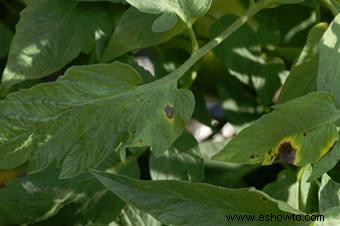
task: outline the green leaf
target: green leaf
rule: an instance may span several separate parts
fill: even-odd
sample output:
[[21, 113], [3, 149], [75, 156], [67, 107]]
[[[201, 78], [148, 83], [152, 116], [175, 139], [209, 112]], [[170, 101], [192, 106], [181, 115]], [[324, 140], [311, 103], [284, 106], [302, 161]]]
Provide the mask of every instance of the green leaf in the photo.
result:
[[308, 182], [308, 178], [311, 176], [312, 170], [310, 164], [308, 164], [300, 169], [297, 176], [298, 176], [298, 199], [299, 209], [304, 212], [309, 213], [314, 213], [318, 211], [318, 193], [319, 183], [315, 182]]
[[268, 185], [264, 188], [264, 192], [265, 192], [272, 197], [283, 201], [287, 203], [294, 208], [299, 209], [304, 212], [311, 213], [318, 211], [318, 202], [317, 198], [318, 188], [318, 184], [315, 182], [311, 183], [307, 181], [311, 173], [311, 169], [309, 165], [305, 166], [297, 174], [296, 170], [288, 169], [281, 171], [276, 181]]
[[336, 106], [340, 109], [340, 86], [339, 88], [340, 80], [340, 76], [338, 76], [340, 72], [340, 63], [339, 59], [340, 55], [339, 48], [340, 50], [340, 43], [338, 39], [340, 32], [340, 14], [334, 18], [334, 19], [330, 26], [324, 34], [320, 42], [319, 49], [319, 56], [320, 54], [319, 62], [319, 66], [318, 79], [317, 84], [318, 90], [327, 91], [333, 93], [336, 99]]
[[340, 11], [340, 1], [338, 0], [323, 0], [322, 3], [326, 4], [327, 7], [331, 10], [334, 15], [337, 15]]
[[[197, 184], [180, 181], [143, 181], [131, 179], [127, 177], [103, 173], [96, 170], [93, 175], [114, 193], [127, 202], [148, 213], [160, 220], [163, 224], [184, 225], [198, 225], [203, 226], [220, 225], [224, 225], [228, 224], [226, 215], [231, 215], [244, 214], [253, 215], [257, 217], [261, 214], [282, 214], [299, 213], [299, 211], [294, 210], [283, 202], [275, 200], [263, 193], [252, 188], [248, 189], [230, 189], [203, 184]], [[244, 222], [234, 220], [231, 225], [259, 225], [259, 222], [254, 221]], [[267, 225], [279, 226], [280, 225], [287, 225], [287, 222], [267, 222]], [[296, 221], [296, 225], [306, 225], [304, 224]], [[291, 226], [295, 224], [294, 222], [290, 222]]]
[[[246, 24], [236, 31], [227, 39], [220, 44], [214, 51], [217, 57], [221, 59], [227, 67], [230, 74], [236, 77], [241, 81], [246, 84], [254, 87], [262, 104], [267, 106], [271, 105], [273, 96], [281, 85], [279, 75], [284, 69], [283, 61], [278, 58], [272, 58], [262, 53], [259, 41], [257, 39], [257, 33], [248, 25]], [[211, 33], [211, 37], [214, 37], [235, 21], [237, 17], [232, 15], [228, 15], [223, 17], [216, 23], [212, 26]]]
[[177, 18], [175, 14], [169, 13], [163, 13], [162, 15], [155, 19], [155, 20], [152, 25], [152, 31], [155, 32], [161, 33], [169, 31], [171, 28], [175, 27], [175, 26], [177, 22]]
[[115, 58], [120, 56], [130, 51], [141, 48], [145, 48], [162, 43], [167, 41], [171, 38], [181, 33], [184, 29], [183, 23], [177, 23], [175, 27], [167, 32], [160, 33], [156, 33], [152, 31], [152, 27], [155, 26], [159, 29], [156, 25], [153, 25], [153, 23], [157, 16], [143, 13], [133, 8], [129, 8], [122, 16], [118, 22], [115, 29], [101, 58], [101, 62], [108, 62]]
[[199, 0], [201, 1], [193, 0], [188, 0], [184, 1], [180, 0], [164, 0], [161, 2], [154, 0], [146, 0], [142, 1], [136, 0], [127, 0], [127, 2], [142, 12], [150, 14], [163, 14], [156, 19], [155, 23], [157, 23], [157, 27], [162, 27], [162, 29], [157, 31], [168, 31], [174, 27], [175, 23], [169, 23], [169, 17], [172, 17], [171, 21], [174, 21], [174, 15], [176, 18], [176, 15], [180, 17], [182, 21], [190, 25], [192, 24], [192, 20], [196, 18], [204, 15], [209, 9], [213, 0]]
[[313, 181], [317, 179], [330, 170], [334, 167], [335, 167], [338, 162], [340, 159], [340, 144], [338, 141], [329, 152], [322, 158], [317, 162], [312, 164], [312, 174], [309, 179], [309, 181]]
[[95, 47], [96, 59], [94, 59], [93, 54], [93, 52], [91, 56], [90, 63], [95, 62], [99, 62], [101, 57], [104, 52], [116, 26], [121, 17], [125, 12], [126, 10], [126, 6], [121, 4], [117, 5], [107, 5], [107, 9], [106, 10], [110, 12], [110, 16], [111, 22], [107, 24], [107, 25], [97, 29], [95, 35]]
[[[64, 212], [68, 212], [66, 218], [62, 220], [70, 225], [107, 225], [117, 217], [125, 205], [125, 203], [106, 189], [95, 179], [90, 174], [85, 174], [71, 179], [63, 180], [58, 179], [59, 170], [55, 167], [50, 167], [36, 174], [29, 175], [22, 178], [18, 178], [6, 184], [0, 188], [0, 224], [4, 223], [9, 224], [35, 222], [39, 222], [39, 225], [62, 225], [59, 218]], [[119, 173], [135, 178], [140, 178], [139, 170], [137, 160], [138, 155], [130, 155], [128, 161], [124, 164], [121, 163], [118, 154], [113, 154], [108, 157], [104, 163], [100, 165], [99, 169]], [[19, 209], [21, 214], [16, 213]], [[68, 210], [72, 207], [72, 211]], [[55, 221], [59, 223], [54, 224]]]
[[332, 226], [339, 225], [340, 223], [340, 208], [339, 206], [327, 210], [321, 215], [323, 216], [319, 216], [318, 220], [312, 223], [310, 226]]
[[327, 174], [324, 174], [322, 178], [320, 187], [319, 192], [319, 209], [321, 213], [322, 213], [326, 211], [331, 208], [340, 206], [340, 184], [337, 183], [333, 181], [332, 180]]
[[94, 45], [95, 41], [95, 33], [106, 27], [111, 25], [111, 21], [106, 13], [105, 8], [101, 5], [74, 2], [67, 0], [38, 0], [31, 1], [21, 14], [11, 46], [7, 65], [3, 75], [3, 82], [11, 84], [27, 79], [34, 79], [46, 76], [60, 69], [76, 57], [82, 52], [89, 52]]
[[281, 32], [278, 25], [277, 21], [273, 20], [270, 20], [269, 18], [267, 19], [262, 19], [259, 23], [257, 33], [257, 37], [259, 42], [262, 46], [271, 45], [277, 46], [280, 45], [281, 39]]
[[300, 166], [310, 163], [314, 163], [320, 159], [330, 151], [334, 145], [338, 140], [338, 135], [336, 126], [332, 122], [331, 124], [327, 124], [316, 128], [310, 131], [305, 133], [301, 136], [297, 135], [295, 137], [297, 144], [301, 143], [300, 152], [297, 156], [296, 164]]
[[12, 33], [4, 24], [0, 22], [0, 59], [6, 57], [8, 53], [9, 49], [13, 34]]
[[86, 175], [68, 180], [58, 180], [58, 171], [54, 168], [50, 168], [40, 173], [17, 179], [8, 183], [5, 187], [0, 189], [0, 225], [6, 224], [21, 224], [39, 222], [54, 216], [63, 208], [72, 203], [80, 209], [74, 215], [78, 215], [78, 220], [83, 217], [82, 214], [86, 213], [87, 220], [97, 223], [101, 223], [105, 222], [104, 218], [111, 218], [107, 223], [113, 220], [119, 214], [120, 210], [124, 206], [123, 202], [106, 189], [103, 189], [98, 182], [88, 175]]
[[[79, 183], [78, 188], [78, 193], [87, 193], [85, 200], [78, 204], [78, 210], [73, 213], [75, 221], [74, 225], [107, 225], [115, 219], [120, 213], [125, 204], [122, 200], [105, 189], [98, 187], [98, 184], [91, 180], [86, 184]], [[124, 164], [120, 162], [119, 155], [115, 153], [108, 158], [99, 168], [111, 172], [119, 173], [133, 178], [139, 178], [140, 174], [137, 159], [139, 155], [130, 155], [129, 159]], [[73, 184], [77, 184], [77, 178], [82, 177], [80, 176], [72, 179]]]
[[201, 1], [195, 0], [188, 0], [184, 1], [178, 0], [178, 3], [185, 16], [187, 19], [183, 21], [189, 20], [189, 18], [195, 18], [202, 17], [210, 9], [212, 2], [212, 0], [199, 0]]
[[205, 168], [205, 178], [203, 182], [206, 183], [219, 186], [231, 188], [237, 188], [249, 186], [244, 179], [245, 176], [259, 167], [252, 165], [243, 165], [232, 163], [223, 162], [211, 160], [211, 157], [220, 151], [230, 140], [226, 140], [218, 142], [211, 140], [199, 143], [199, 149], [202, 154], [204, 158]]
[[258, 119], [255, 123], [241, 131], [222, 151], [215, 155], [213, 159], [230, 162], [256, 164], [256, 163], [269, 164], [277, 161], [281, 161], [297, 165], [304, 165], [310, 162], [315, 162], [328, 152], [338, 138], [336, 127], [332, 123], [339, 119], [340, 115], [334, 104], [334, 99], [331, 94], [322, 92], [315, 92], [307, 95], [290, 101], [275, 107], [274, 111]]
[[278, 102], [282, 103], [295, 98], [308, 94], [308, 93], [316, 90], [316, 84], [318, 73], [318, 61], [319, 63], [318, 46], [319, 42], [323, 34], [327, 28], [327, 24], [323, 23], [319, 23], [313, 27], [308, 36], [306, 44], [299, 57], [292, 68], [290, 74], [287, 79], [281, 91], [280, 96]]
[[150, 215], [143, 212], [137, 209], [130, 205], [127, 205], [122, 211], [120, 215], [118, 217], [114, 222], [110, 223], [110, 226], [159, 226], [163, 226], [160, 222]]
[[[44, 183], [53, 183], [55, 186], [54, 175], [44, 173], [40, 175], [36, 175], [29, 178], [20, 179], [10, 183], [4, 188], [0, 189], [0, 224], [18, 224], [30, 222], [31, 223], [40, 218], [45, 218], [54, 214], [58, 208], [72, 196], [72, 191], [65, 188], [55, 188], [47, 186], [44, 186]], [[59, 198], [59, 202], [55, 201]]]
[[297, 173], [295, 170], [291, 169], [286, 169], [282, 171], [281, 171], [278, 176], [276, 181], [267, 185], [263, 188], [263, 191], [272, 197], [283, 201], [287, 203], [294, 208], [298, 209], [299, 207], [299, 192], [298, 194], [299, 185], [297, 181]]
[[61, 177], [72, 177], [89, 168], [95, 168], [111, 153], [122, 148], [148, 146], [158, 155], [167, 150], [183, 130], [185, 123], [191, 116], [194, 106], [194, 99], [190, 91], [177, 89], [177, 80], [165, 79], [139, 86], [142, 82], [141, 77], [131, 66], [119, 63], [72, 67], [63, 77], [54, 82], [47, 84], [38, 85], [28, 90], [23, 90], [8, 96], [5, 100], [0, 101], [0, 119], [1, 123], [0, 134], [0, 169], [14, 168], [28, 161], [30, 171], [35, 172], [43, 169], [54, 161], [61, 165]]
[[186, 180], [194, 182], [200, 182], [204, 177], [204, 164], [202, 156], [200, 152], [197, 148], [197, 143], [195, 139], [189, 133], [184, 133], [175, 143], [172, 148], [162, 154], [161, 156], [157, 157], [153, 154], [151, 155], [150, 162], [150, 173], [153, 180], [165, 180], [163, 179], [171, 180], [169, 179], [178, 180]]

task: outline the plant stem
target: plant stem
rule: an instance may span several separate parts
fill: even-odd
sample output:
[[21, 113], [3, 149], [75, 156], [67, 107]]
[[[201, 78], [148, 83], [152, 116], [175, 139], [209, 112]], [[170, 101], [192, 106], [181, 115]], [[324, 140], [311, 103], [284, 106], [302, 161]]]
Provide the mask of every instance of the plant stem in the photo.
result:
[[336, 16], [338, 13], [338, 11], [334, 5], [330, 0], [322, 0], [322, 3], [324, 3], [324, 5], [328, 7], [331, 11], [334, 16]]
[[259, 2], [252, 6], [248, 9], [245, 15], [239, 18], [216, 37], [201, 48], [194, 52], [188, 60], [178, 68], [170, 74], [163, 79], [176, 80], [177, 80], [183, 76], [187, 70], [188, 70], [197, 62], [204, 56], [217, 46], [248, 21], [248, 19], [266, 7], [268, 3], [268, 1], [259, 1]]
[[191, 25], [188, 28], [189, 33], [192, 44], [192, 51], [193, 53], [199, 50], [199, 47], [195, 32], [194, 31]]

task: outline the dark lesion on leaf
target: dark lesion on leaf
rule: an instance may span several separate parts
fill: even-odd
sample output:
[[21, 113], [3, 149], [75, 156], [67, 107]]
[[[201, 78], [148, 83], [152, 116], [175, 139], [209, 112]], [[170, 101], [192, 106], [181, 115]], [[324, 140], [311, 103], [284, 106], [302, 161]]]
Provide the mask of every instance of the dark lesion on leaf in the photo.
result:
[[169, 119], [173, 119], [174, 118], [175, 110], [172, 106], [168, 105], [167, 105], [164, 110], [165, 113], [167, 118]]
[[292, 164], [294, 163], [296, 155], [296, 150], [292, 145], [290, 142], [284, 142], [279, 146], [277, 155], [274, 161], [275, 162], [282, 162]]
[[334, 141], [332, 145], [329, 149], [327, 153], [332, 151], [333, 149], [334, 151], [334, 148], [336, 145], [338, 141], [336, 141], [338, 140]]

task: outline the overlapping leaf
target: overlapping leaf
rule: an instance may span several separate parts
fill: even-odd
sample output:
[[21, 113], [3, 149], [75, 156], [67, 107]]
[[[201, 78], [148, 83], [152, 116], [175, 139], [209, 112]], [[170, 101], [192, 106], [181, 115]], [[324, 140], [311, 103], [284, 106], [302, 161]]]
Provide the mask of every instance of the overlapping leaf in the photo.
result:
[[290, 169], [285, 169], [280, 172], [275, 182], [269, 184], [264, 187], [263, 191], [272, 197], [283, 201], [287, 203], [291, 206], [298, 209], [299, 207], [299, 185], [296, 170]]
[[297, 61], [291, 70], [290, 74], [285, 83], [281, 91], [278, 103], [282, 103], [294, 98], [305, 95], [308, 93], [316, 90], [316, 84], [318, 72], [318, 64], [319, 60], [318, 49], [318, 45], [321, 38], [328, 26], [324, 23], [320, 23], [315, 26], [310, 32], [305, 46]]
[[142, 12], [152, 14], [162, 14], [153, 23], [152, 27], [154, 32], [164, 32], [169, 30], [175, 26], [177, 21], [177, 16], [181, 17], [181, 20], [190, 25], [195, 18], [203, 16], [207, 12], [210, 7], [212, 0], [188, 0], [184, 1], [180, 0], [164, 0], [160, 2], [156, 0], [146, 0], [142, 1], [136, 0], [128, 0], [126, 1]]
[[335, 167], [338, 162], [340, 159], [340, 144], [338, 141], [327, 154], [317, 162], [313, 164], [312, 165], [312, 173], [309, 179], [311, 181], [313, 181], [317, 179], [334, 167]]
[[264, 188], [264, 191], [271, 196], [277, 199], [284, 201], [293, 207], [301, 210], [308, 213], [313, 213], [318, 211], [317, 204], [318, 206], [318, 200], [317, 196], [318, 190], [318, 183], [314, 182], [309, 182], [307, 181], [311, 173], [311, 168], [309, 164], [298, 171], [292, 169], [288, 169], [281, 171], [278, 177], [277, 181], [268, 185]]
[[95, 168], [111, 153], [116, 149], [134, 146], [149, 146], [158, 155], [169, 148], [169, 147], [182, 132], [185, 122], [192, 114], [194, 101], [191, 93], [187, 90], [178, 90], [176, 80], [160, 80], [140, 86], [142, 80], [138, 73], [130, 66], [119, 63], [74, 67], [66, 72], [65, 76], [53, 83], [40, 85], [28, 90], [21, 91], [9, 96], [4, 100], [0, 102], [0, 120], [1, 124], [0, 133], [0, 169], [13, 168], [28, 161], [30, 171], [38, 171], [48, 166], [51, 162], [55, 161], [62, 165], [61, 177], [70, 177], [76, 175], [89, 168]]
[[214, 156], [214, 159], [239, 163], [248, 163], [252, 164], [257, 163], [270, 164], [276, 161], [281, 161], [298, 165], [303, 165], [311, 162], [315, 162], [327, 153], [331, 149], [338, 137], [337, 131], [334, 123], [340, 116], [340, 112], [336, 109], [333, 96], [331, 94], [322, 92], [314, 92], [302, 97], [298, 98], [277, 106], [274, 111], [264, 116], [248, 127], [241, 131], [221, 152]]
[[[124, 202], [107, 190], [103, 188], [98, 182], [88, 175], [81, 176], [73, 179], [63, 180], [58, 180], [58, 171], [54, 168], [50, 168], [40, 173], [17, 179], [8, 183], [5, 187], [0, 189], [0, 225], [17, 224], [21, 224], [38, 222], [52, 217], [56, 214], [63, 208], [70, 204], [76, 205], [78, 209], [73, 214], [78, 216], [77, 221], [86, 221], [94, 223], [104, 223], [107, 218], [113, 220], [124, 206]], [[100, 212], [97, 211], [102, 208]]]
[[122, 211], [115, 221], [110, 224], [110, 226], [159, 226], [163, 226], [160, 222], [150, 215], [143, 212], [130, 205], [127, 205]]
[[323, 212], [334, 207], [336, 207], [340, 206], [340, 184], [339, 184], [334, 181], [326, 174], [324, 174], [322, 178], [319, 193], [319, 206], [320, 212]]
[[340, 31], [340, 15], [337, 15], [327, 30], [324, 34], [320, 42], [319, 51], [320, 52], [319, 65], [318, 79], [317, 84], [318, 90], [327, 91], [332, 93], [335, 95], [337, 107], [340, 107], [340, 75], [339, 77], [340, 71], [340, 61], [338, 60], [340, 56], [340, 43], [339, 39]]
[[95, 40], [95, 33], [111, 26], [111, 22], [104, 7], [94, 4], [82, 3], [66, 0], [36, 0], [29, 2], [28, 6], [22, 11], [19, 23], [17, 24], [16, 31], [11, 46], [7, 65], [3, 77], [3, 82], [7, 82], [14, 83], [26, 79], [31, 79], [40, 78], [51, 74], [64, 66], [79, 55], [82, 52], [87, 52], [94, 46]]
[[[158, 181], [150, 182], [135, 180], [125, 177], [96, 171], [92, 173], [108, 188], [120, 198], [155, 217], [164, 224], [169, 225], [207, 226], [216, 225], [241, 225], [258, 226], [263, 225], [263, 222], [257, 221], [239, 221], [235, 220], [231, 222], [227, 222], [226, 215], [246, 214], [256, 216], [270, 214], [284, 214], [299, 213], [299, 211], [295, 210], [284, 203], [269, 197], [263, 193], [254, 189], [230, 189], [203, 184], [195, 184], [179, 181]], [[287, 225], [287, 222], [266, 222], [266, 225], [279, 226]], [[308, 225], [302, 222], [296, 222], [290, 221], [289, 225]]]
[[336, 15], [340, 12], [340, 1], [338, 0], [325, 0], [323, 1], [328, 4], [326, 4], [335, 16]]
[[329, 209], [326, 211], [320, 216], [319, 217], [317, 221], [313, 222], [310, 226], [322, 226], [339, 225], [340, 223], [340, 206]]
[[[261, 52], [261, 48], [257, 39], [257, 33], [248, 25], [246, 24], [236, 31], [226, 40], [221, 43], [214, 51], [217, 57], [221, 59], [227, 67], [230, 74], [236, 77], [241, 81], [246, 84], [254, 87], [257, 92], [258, 98], [263, 105], [270, 105], [272, 102], [272, 98], [281, 85], [279, 75], [284, 70], [283, 61], [277, 58], [268, 57]], [[211, 37], [215, 36], [222, 31], [227, 26], [233, 23], [238, 18], [232, 15], [228, 15], [221, 18], [211, 29]]]
[[172, 180], [186, 180], [194, 182], [200, 182], [204, 177], [204, 165], [203, 158], [197, 146], [197, 142], [193, 136], [187, 133], [183, 133], [183, 135], [177, 139], [173, 146], [168, 151], [164, 152], [161, 156], [157, 157], [154, 155], [151, 156], [150, 161], [150, 173], [153, 180]]
[[[47, 168], [43, 171], [36, 174], [26, 175], [6, 183], [0, 190], [0, 225], [14, 224], [37, 223], [36, 225], [106, 225], [116, 219], [125, 205], [123, 201], [106, 189], [94, 178], [88, 174], [84, 174], [71, 179], [61, 180], [58, 177], [59, 171], [55, 166]], [[119, 154], [113, 154], [98, 168], [120, 173], [135, 178], [139, 177], [139, 170], [137, 160], [132, 156], [126, 164], [116, 167], [120, 162]]]
[[[133, 8], [129, 8], [122, 16], [118, 22], [116, 28], [113, 33], [101, 57], [101, 61], [107, 62], [128, 52], [136, 49], [149, 47], [155, 45], [159, 44], [168, 40], [176, 35], [180, 34], [184, 29], [183, 23], [178, 23], [175, 27], [170, 30], [166, 32], [160, 33], [156, 33], [152, 31], [152, 26], [153, 22], [157, 16], [149, 14], [143, 13]], [[128, 42], [126, 37], [129, 37]]]

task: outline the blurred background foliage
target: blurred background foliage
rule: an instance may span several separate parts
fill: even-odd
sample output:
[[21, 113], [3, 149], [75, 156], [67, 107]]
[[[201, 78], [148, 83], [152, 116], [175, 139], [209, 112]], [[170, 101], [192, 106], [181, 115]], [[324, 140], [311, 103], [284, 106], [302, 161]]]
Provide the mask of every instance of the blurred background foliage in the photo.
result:
[[[233, 188], [248, 187], [252, 186], [263, 190], [274, 197], [288, 202], [293, 206], [297, 205], [293, 196], [302, 185], [312, 193], [316, 193], [315, 184], [307, 184], [305, 177], [295, 167], [278, 164], [267, 166], [254, 166], [220, 163], [209, 159], [228, 142], [231, 137], [262, 115], [271, 111], [273, 105], [277, 103], [281, 88], [304, 47], [311, 28], [320, 22], [330, 23], [335, 15], [319, 0], [309, 0], [299, 5], [287, 5], [262, 11], [193, 67], [179, 82], [179, 87], [190, 88], [196, 97], [196, 105], [193, 119], [187, 124], [187, 130], [163, 156], [157, 158], [147, 150], [131, 149], [126, 156], [112, 156], [100, 167], [109, 171], [122, 173], [136, 178], [149, 179], [172, 179], [206, 183]], [[127, 218], [134, 216], [131, 222], [145, 221], [145, 225], [161, 225], [155, 219], [127, 205], [86, 174], [71, 180], [59, 180], [55, 166], [37, 174], [26, 176], [23, 167], [15, 171], [0, 171], [0, 225], [28, 223], [30, 225], [108, 225], [130, 225]], [[191, 55], [192, 47], [189, 33], [176, 24], [178, 30], [173, 34], [155, 38], [156, 42], [147, 44], [145, 48], [134, 48], [134, 38], [119, 47], [122, 53], [112, 57], [107, 57], [105, 61], [116, 60], [129, 63], [139, 71], [147, 83], [166, 75], [182, 64]], [[98, 56], [105, 55], [106, 47], [120, 42], [114, 37], [117, 27], [127, 14], [129, 7], [124, 1], [88, 1], [79, 4], [98, 5], [109, 10], [112, 24], [107, 33], [90, 52], [81, 54], [58, 70], [42, 78], [21, 81], [3, 94], [2, 98], [14, 91], [40, 83], [53, 81], [63, 74], [68, 67], [75, 65], [85, 65], [99, 63]], [[203, 17], [198, 19], [193, 27], [200, 45], [205, 43], [234, 21], [238, 16], [242, 16], [250, 3], [245, 0], [214, 0], [209, 12]], [[0, 0], [0, 75], [5, 68], [10, 46], [21, 12], [31, 0]], [[334, 180], [340, 182], [339, 174], [335, 173], [339, 165], [328, 173]], [[310, 200], [306, 197], [306, 212], [313, 212], [312, 204], [316, 200]], [[8, 208], [18, 209], [14, 216]], [[126, 36], [130, 30], [121, 30]]]

